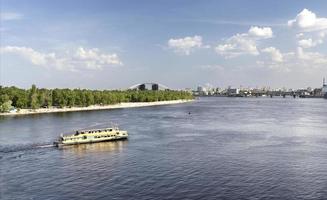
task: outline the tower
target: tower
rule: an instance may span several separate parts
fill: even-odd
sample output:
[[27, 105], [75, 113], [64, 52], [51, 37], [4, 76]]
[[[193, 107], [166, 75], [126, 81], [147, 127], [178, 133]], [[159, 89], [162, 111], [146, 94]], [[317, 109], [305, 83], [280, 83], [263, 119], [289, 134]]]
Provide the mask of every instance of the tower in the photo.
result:
[[327, 85], [325, 81], [325, 78], [323, 78], [323, 84], [322, 91], [322, 95], [325, 96], [323, 97], [327, 99]]

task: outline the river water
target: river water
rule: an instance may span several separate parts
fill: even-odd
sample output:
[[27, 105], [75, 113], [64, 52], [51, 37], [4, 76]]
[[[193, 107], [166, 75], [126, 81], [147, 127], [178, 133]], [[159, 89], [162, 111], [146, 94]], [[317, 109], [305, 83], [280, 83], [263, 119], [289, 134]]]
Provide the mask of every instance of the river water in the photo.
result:
[[[0, 118], [0, 200], [12, 199], [129, 199], [327, 199], [327, 100], [322, 99], [262, 98], [212, 98], [199, 98], [194, 102], [176, 105], [67, 113], [58, 113]], [[50, 146], [60, 133], [87, 127], [106, 127], [109, 121], [119, 124], [121, 129], [129, 131], [129, 139], [125, 141], [109, 142], [72, 146], [60, 149]]]

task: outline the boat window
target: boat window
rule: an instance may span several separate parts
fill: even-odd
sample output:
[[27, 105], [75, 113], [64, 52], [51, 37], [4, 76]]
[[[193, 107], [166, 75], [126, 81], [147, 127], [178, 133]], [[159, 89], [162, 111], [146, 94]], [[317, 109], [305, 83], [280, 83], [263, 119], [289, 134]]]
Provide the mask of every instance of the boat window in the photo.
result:
[[112, 129], [109, 129], [109, 131], [112, 131]]

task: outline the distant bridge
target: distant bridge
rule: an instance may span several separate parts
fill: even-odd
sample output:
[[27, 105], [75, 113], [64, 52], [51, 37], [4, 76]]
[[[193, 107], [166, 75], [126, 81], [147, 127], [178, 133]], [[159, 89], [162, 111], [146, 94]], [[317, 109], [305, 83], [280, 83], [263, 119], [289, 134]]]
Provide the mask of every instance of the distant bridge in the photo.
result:
[[315, 96], [317, 95], [311, 94], [305, 90], [299, 90], [297, 91], [258, 91], [252, 92], [252, 96], [262, 96], [264, 95], [272, 97], [275, 96], [281, 96], [285, 98], [287, 96], [291, 96], [295, 98], [298, 97], [304, 97]]
[[148, 83], [143, 83], [132, 85], [134, 86], [129, 87], [129, 89], [144, 90], [169, 90], [169, 88], [168, 87], [164, 85], [159, 83], [147, 82]]

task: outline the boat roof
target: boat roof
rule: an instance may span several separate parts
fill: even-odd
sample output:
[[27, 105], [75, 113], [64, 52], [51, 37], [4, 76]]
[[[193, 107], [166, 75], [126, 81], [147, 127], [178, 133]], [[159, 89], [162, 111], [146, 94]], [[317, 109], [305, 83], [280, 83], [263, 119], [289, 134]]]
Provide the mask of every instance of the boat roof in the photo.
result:
[[117, 129], [117, 127], [110, 127], [106, 128], [102, 128], [94, 129], [89, 129], [77, 130], [75, 131], [82, 132], [95, 131], [104, 130], [113, 129]]

